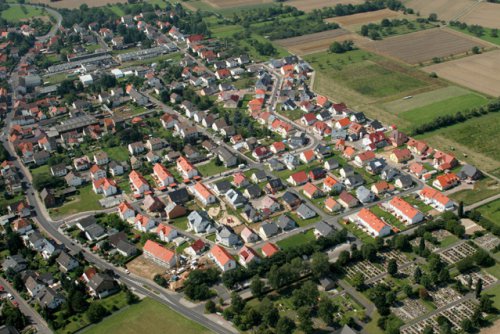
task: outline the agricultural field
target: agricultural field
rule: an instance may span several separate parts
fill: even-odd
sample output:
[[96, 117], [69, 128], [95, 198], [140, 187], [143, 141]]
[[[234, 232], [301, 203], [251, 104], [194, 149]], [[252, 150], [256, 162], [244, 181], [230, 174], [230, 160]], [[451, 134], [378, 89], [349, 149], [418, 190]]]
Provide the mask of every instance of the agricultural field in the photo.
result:
[[410, 122], [414, 126], [429, 122], [439, 116], [450, 115], [455, 114], [460, 111], [484, 105], [488, 102], [488, 99], [475, 93], [471, 93], [460, 96], [448, 98], [425, 106], [409, 110], [397, 115]]
[[483, 26], [491, 28], [500, 28], [500, 5], [494, 3], [482, 2], [472, 10], [460, 18], [460, 21], [464, 22], [468, 24], [474, 24]]
[[424, 68], [428, 73], [435, 72], [439, 76], [453, 82], [483, 93], [494, 96], [500, 96], [500, 69], [498, 65], [500, 62], [500, 49], [482, 54], [472, 56], [444, 63], [432, 65]]
[[290, 1], [286, 1], [286, 5], [292, 6], [298, 9], [306, 12], [310, 12], [316, 9], [321, 9], [325, 7], [333, 7], [338, 4], [359, 4], [364, 2], [364, 0], [292, 0]]
[[336, 17], [326, 19], [325, 21], [330, 23], [333, 22], [337, 23], [343, 27], [354, 26], [360, 26], [364, 24], [381, 21], [383, 19], [390, 19], [397, 18], [404, 15], [403, 13], [395, 11], [388, 9], [384, 9], [375, 11], [350, 15], [346, 16]]
[[[411, 92], [426, 86], [426, 82], [413, 75], [413, 71], [405, 68], [398, 68], [399, 64], [391, 64], [381, 57], [362, 50], [356, 50], [343, 54], [332, 54], [324, 52], [311, 55], [305, 57], [317, 71], [316, 76], [315, 89], [319, 89], [320, 93], [329, 95], [333, 97], [338, 96], [335, 92], [343, 86], [348, 88], [366, 97], [374, 99], [382, 98], [406, 92]], [[324, 92], [323, 89], [332, 89], [332, 92]]]
[[427, 133], [418, 137], [424, 140], [433, 147], [445, 150], [454, 149], [454, 154], [461, 159], [477, 166], [477, 167], [486, 171], [494, 171], [500, 169], [500, 150], [498, 150], [498, 124], [500, 124], [500, 113], [492, 113], [478, 118], [469, 119], [468, 121]]
[[460, 27], [456, 26], [448, 26], [451, 28], [455, 30], [459, 31], [468, 35], [476, 37], [488, 42], [498, 45], [500, 45], [500, 36], [495, 37], [492, 33], [493, 28], [489, 28], [483, 27], [484, 31], [484, 33], [480, 36], [476, 35], [475, 33], [471, 32], [466, 28], [464, 29], [460, 29]]
[[492, 222], [500, 223], [500, 200], [497, 200], [480, 207], [477, 209], [482, 215], [483, 216]]
[[272, 2], [272, 0], [203, 0], [203, 1], [216, 8], [225, 8], [236, 7], [247, 6], [258, 5]]
[[304, 55], [324, 51], [326, 51], [333, 42], [336, 41], [354, 40], [360, 37], [344, 29], [335, 29], [301, 36], [278, 40], [274, 41], [274, 43], [288, 50], [292, 53], [300, 55]]
[[83, 333], [92, 334], [99, 334], [116, 333], [129, 334], [142, 332], [153, 334], [165, 333], [204, 334], [211, 332], [198, 324], [178, 314], [167, 307], [151, 299], [147, 298], [140, 302], [131, 306], [124, 310], [105, 319], [98, 324], [89, 328]]
[[470, 51], [474, 47], [486, 47], [489, 45], [477, 39], [474, 39], [469, 36], [461, 34], [451, 30], [436, 28], [393, 37], [371, 43], [364, 43], [361, 47], [377, 53], [403, 61], [410, 64], [416, 64], [430, 61], [434, 58], [441, 58], [460, 55]]
[[431, 1], [415, 0], [410, 0], [406, 1], [403, 1], [405, 6], [412, 9], [416, 12], [420, 12], [422, 17], [426, 17], [432, 13], [437, 13], [439, 20], [456, 20], [463, 15], [471, 8], [475, 6], [479, 1], [477, 0], [435, 0]]
[[234, 14], [243, 10], [250, 10], [260, 8], [265, 8], [269, 7], [276, 6], [276, 3], [271, 0], [228, 0], [230, 1], [222, 0], [190, 0], [188, 1], [183, 1], [182, 5], [189, 9], [194, 11], [198, 10], [211, 12], [215, 12], [222, 15], [227, 16], [231, 16]]

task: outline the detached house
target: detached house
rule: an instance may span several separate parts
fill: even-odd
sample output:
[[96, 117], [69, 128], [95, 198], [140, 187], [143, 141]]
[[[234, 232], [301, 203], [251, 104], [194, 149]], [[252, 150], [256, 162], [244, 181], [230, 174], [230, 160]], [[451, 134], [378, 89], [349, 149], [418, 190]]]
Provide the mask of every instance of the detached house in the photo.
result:
[[168, 225], [163, 224], [159, 224], [156, 230], [156, 234], [157, 233], [160, 240], [168, 243], [173, 241], [178, 235], [177, 231], [170, 226]]
[[460, 181], [457, 175], [453, 173], [449, 173], [447, 174], [441, 175], [436, 178], [433, 182], [433, 186], [441, 191], [449, 189], [459, 184]]
[[123, 201], [118, 207], [118, 214], [122, 220], [126, 220], [125, 221], [131, 218], [135, 217], [136, 213], [135, 214], [135, 210], [131, 205], [131, 204], [126, 201]]
[[212, 261], [214, 261], [217, 266], [224, 272], [236, 268], [236, 262], [232, 256], [232, 255], [227, 252], [224, 248], [218, 245], [214, 245], [216, 246], [213, 246], [209, 253], [209, 256]]
[[419, 194], [420, 198], [425, 203], [432, 206], [437, 210], [441, 212], [447, 211], [453, 209], [455, 204], [452, 200], [440, 192], [434, 189], [429, 187], [425, 187], [425, 188], [421, 190]]
[[177, 260], [175, 253], [171, 250], [164, 247], [158, 243], [151, 240], [147, 240], [143, 248], [143, 252], [146, 259], [148, 259], [165, 268], [174, 268], [176, 264]]
[[294, 186], [299, 186], [305, 184], [309, 179], [305, 171], [301, 171], [291, 175], [287, 180], [287, 182]]
[[194, 186], [190, 187], [190, 189], [192, 193], [196, 198], [198, 200], [205, 206], [216, 202], [218, 200], [217, 199], [203, 183], [199, 182], [197, 182]]
[[160, 163], [156, 163], [153, 168], [153, 172], [157, 181], [158, 187], [159, 185], [160, 190], [166, 189], [167, 187], [175, 182], [175, 180], [173, 176], [168, 170], [168, 169], [161, 164]]
[[198, 175], [198, 171], [186, 158], [181, 156], [182, 157], [178, 158], [176, 163], [177, 165], [177, 169], [184, 179], [191, 179]]
[[144, 232], [148, 232], [153, 228], [154, 228], [156, 224], [155, 220], [152, 219], [147, 216], [138, 213], [135, 218], [134, 221], [134, 228], [140, 231]]
[[136, 171], [134, 169], [129, 175], [129, 180], [133, 188], [135, 197], [136, 196], [141, 196], [146, 193], [150, 191], [150, 189], [149, 185], [142, 175]]
[[90, 175], [92, 179], [93, 180], [95, 181], [100, 179], [102, 178], [106, 178], [107, 176], [106, 170], [98, 165], [93, 165], [90, 170]]

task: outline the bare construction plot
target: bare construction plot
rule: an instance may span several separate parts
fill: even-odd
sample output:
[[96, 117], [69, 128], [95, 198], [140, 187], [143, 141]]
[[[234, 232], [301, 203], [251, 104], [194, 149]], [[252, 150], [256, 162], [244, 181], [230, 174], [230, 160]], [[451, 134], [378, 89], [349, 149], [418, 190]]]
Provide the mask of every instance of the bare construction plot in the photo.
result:
[[333, 7], [339, 4], [359, 4], [364, 2], [364, 0], [293, 0], [289, 1], [286, 1], [285, 5], [296, 7], [298, 9], [303, 11], [308, 12], [312, 11], [316, 9], [321, 9], [325, 7]]
[[339, 24], [342, 26], [356, 25], [360, 25], [372, 22], [376, 22], [380, 21], [385, 18], [394, 18], [403, 15], [402, 13], [390, 10], [391, 9], [385, 9], [371, 12], [361, 13], [345, 16], [329, 18], [324, 21], [331, 23], [334, 22]]
[[436, 13], [439, 19], [448, 21], [449, 20], [455, 20], [459, 18], [480, 2], [477, 0], [435, 0], [431, 1], [419, 0], [410, 0], [405, 3], [405, 7], [413, 9], [415, 12], [420, 12], [421, 16], [425, 17], [432, 13]]
[[464, 16], [460, 18], [460, 21], [466, 22], [468, 24], [475, 24], [480, 25], [485, 27], [494, 28], [500, 29], [500, 4], [491, 3], [483, 2], [477, 6]]
[[278, 40], [274, 42], [280, 46], [285, 48], [294, 54], [303, 55], [327, 50], [334, 41], [355, 40], [360, 38], [359, 36], [343, 29], [335, 29], [322, 32], [305, 35], [301, 36]]
[[489, 52], [439, 64], [428, 66], [423, 69], [428, 72], [435, 72], [441, 77], [461, 85], [492, 96], [500, 96], [500, 65], [500, 50]]
[[474, 46], [483, 47], [489, 46], [488, 44], [465, 35], [460, 34], [449, 30], [436, 28], [393, 37], [381, 41], [377, 41], [370, 43], [363, 43], [363, 47], [383, 55], [399, 59], [410, 64], [416, 64], [429, 61], [435, 58], [440, 58], [463, 54], [471, 50]]

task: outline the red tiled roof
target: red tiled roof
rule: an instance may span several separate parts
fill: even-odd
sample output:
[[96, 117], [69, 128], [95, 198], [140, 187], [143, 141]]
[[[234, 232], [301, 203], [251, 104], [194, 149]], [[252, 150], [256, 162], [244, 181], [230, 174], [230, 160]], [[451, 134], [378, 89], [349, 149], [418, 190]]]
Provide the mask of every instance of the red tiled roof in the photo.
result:
[[143, 248], [144, 252], [148, 252], [148, 253], [164, 262], [169, 262], [173, 259], [175, 255], [174, 252], [164, 247], [158, 243], [154, 241], [150, 240], [147, 240]]

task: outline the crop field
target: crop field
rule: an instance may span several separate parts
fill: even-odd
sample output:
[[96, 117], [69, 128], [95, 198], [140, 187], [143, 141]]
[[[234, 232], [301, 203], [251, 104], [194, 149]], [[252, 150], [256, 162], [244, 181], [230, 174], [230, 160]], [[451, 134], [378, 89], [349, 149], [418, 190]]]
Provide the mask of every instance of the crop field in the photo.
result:
[[[1, 12], [1, 18], [11, 22], [17, 22], [28, 19], [34, 17], [39, 17], [48, 16], [47, 12], [44, 13], [42, 9], [36, 7], [30, 6], [12, 6], [6, 10]], [[26, 13], [23, 12], [23, 7], [26, 11]]]
[[476, 46], [481, 47], [485, 47], [489, 45], [479, 40], [466, 35], [460, 34], [454, 31], [436, 28], [393, 37], [371, 43], [366, 43], [361, 46], [362, 47], [380, 54], [398, 59], [411, 64], [416, 64], [429, 61], [435, 58], [450, 57], [448, 56], [464, 54]]
[[500, 150], [498, 150], [498, 142], [499, 138], [498, 129], [498, 124], [500, 124], [500, 113], [491, 113], [484, 116], [467, 120], [466, 122], [443, 128], [417, 137], [425, 140], [430, 146], [444, 150], [454, 149], [453, 154], [485, 171], [494, 171], [500, 169]]
[[475, 93], [471, 93], [464, 95], [446, 99], [421, 107], [409, 110], [398, 114], [398, 116], [410, 122], [414, 126], [432, 121], [434, 119], [439, 116], [451, 115], [463, 110], [484, 105], [488, 102], [488, 99]]
[[290, 1], [286, 1], [286, 5], [292, 6], [298, 8], [298, 9], [306, 12], [310, 12], [316, 9], [321, 9], [325, 7], [333, 7], [339, 4], [359, 4], [364, 2], [364, 0], [292, 0]]
[[326, 19], [325, 21], [330, 23], [333, 22], [337, 23], [342, 26], [360, 25], [373, 22], [378, 22], [385, 18], [389, 19], [398, 17], [403, 15], [402, 13], [390, 10], [391, 9], [383, 9], [381, 10], [375, 11], [350, 15], [346, 16], [336, 17]]
[[423, 69], [428, 72], [435, 72], [441, 77], [458, 84], [489, 95], [496, 96], [500, 96], [500, 68], [498, 65], [500, 62], [500, 50], [489, 52], [460, 59], [444, 63], [432, 65]]
[[483, 2], [477, 6], [471, 11], [459, 19], [459, 20], [468, 24], [473, 24], [480, 25], [486, 27], [500, 29], [500, 6], [499, 4]]
[[404, 1], [405, 6], [412, 9], [416, 12], [420, 12], [422, 17], [426, 17], [432, 13], [436, 13], [439, 19], [448, 21], [449, 20], [455, 20], [466, 13], [469, 9], [476, 5], [480, 1], [476, 0], [435, 0], [431, 1], [419, 0], [410, 0], [408, 1]]
[[289, 38], [275, 41], [276, 44], [286, 49], [295, 54], [302, 55], [309, 54], [322, 51], [326, 51], [334, 41], [354, 40], [360, 37], [344, 29], [335, 29], [322, 32]]
[[[82, 5], [82, 1], [78, 0], [62, 0], [54, 2], [47, 0], [34, 0], [29, 2], [36, 4], [37, 3], [48, 5], [55, 8], [67, 8], [71, 9], [78, 8]], [[108, 4], [125, 3], [129, 2], [126, 0], [88, 0], [83, 2], [90, 7], [98, 7], [107, 5]]]

